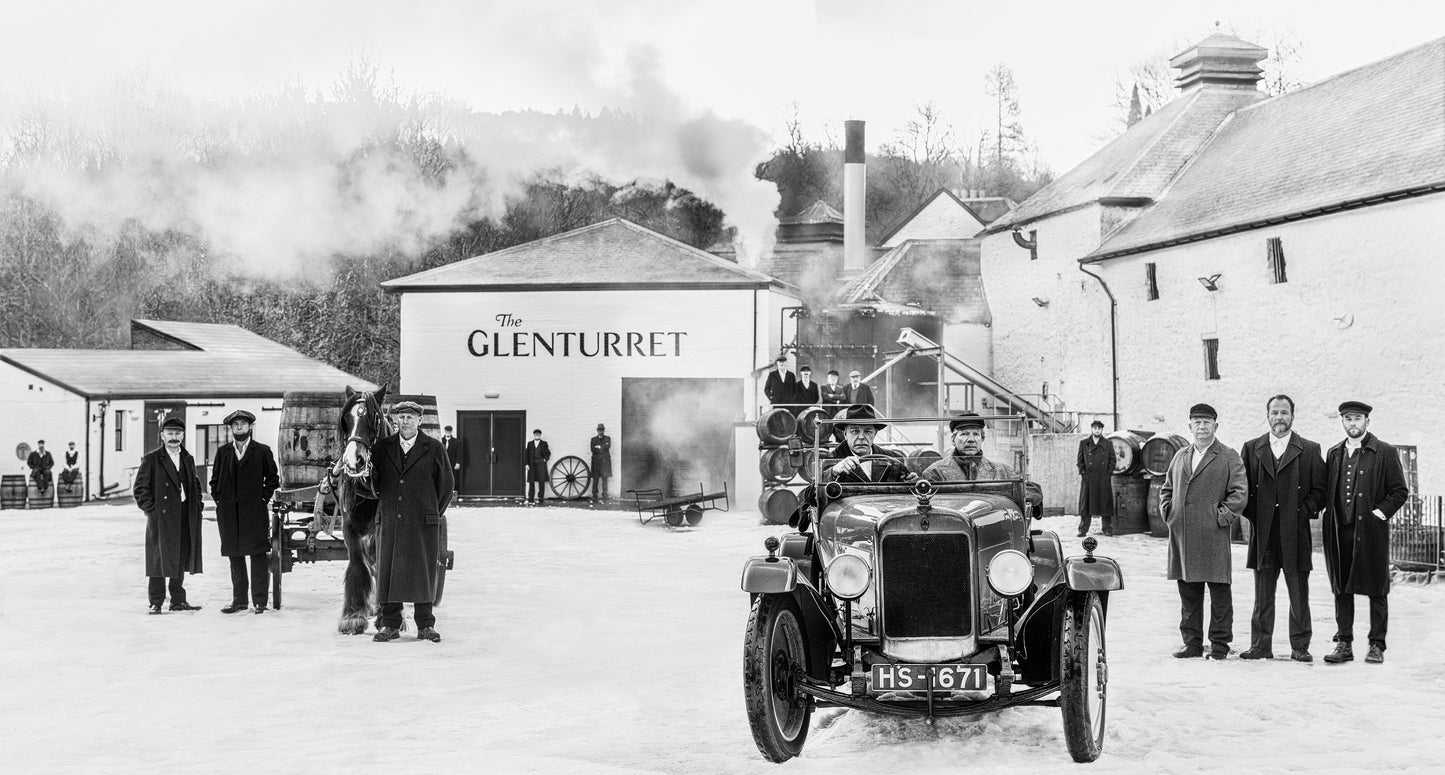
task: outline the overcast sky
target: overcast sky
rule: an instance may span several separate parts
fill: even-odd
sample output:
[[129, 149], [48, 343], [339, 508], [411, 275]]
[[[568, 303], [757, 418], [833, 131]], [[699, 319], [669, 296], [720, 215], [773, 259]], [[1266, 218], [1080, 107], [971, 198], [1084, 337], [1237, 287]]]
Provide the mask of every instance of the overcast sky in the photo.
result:
[[962, 136], [972, 135], [989, 120], [982, 82], [989, 66], [1005, 61], [1016, 73], [1026, 130], [1054, 170], [1063, 172], [1093, 151], [1111, 122], [1114, 80], [1136, 61], [1205, 37], [1218, 20], [1227, 28], [1294, 34], [1304, 45], [1297, 76], [1310, 82], [1445, 35], [1445, 3], [1225, 0], [1206, 5], [1148, 1], [963, 3], [955, 0], [706, 0], [614, 0], [607, 2], [460, 0], [393, 2], [362, 0], [212, 2], [0, 0], [5, 22], [0, 37], [0, 91], [82, 94], [119, 76], [141, 76], [182, 93], [217, 99], [246, 96], [296, 81], [322, 89], [363, 52], [390, 72], [402, 88], [444, 93], [483, 111], [529, 108], [544, 110], [638, 105], [623, 77], [629, 62], [656, 60], [664, 84], [691, 107], [747, 120], [779, 137], [796, 101], [808, 133], [820, 140], [846, 118], [867, 119], [869, 150], [887, 140], [923, 100], [934, 100]]

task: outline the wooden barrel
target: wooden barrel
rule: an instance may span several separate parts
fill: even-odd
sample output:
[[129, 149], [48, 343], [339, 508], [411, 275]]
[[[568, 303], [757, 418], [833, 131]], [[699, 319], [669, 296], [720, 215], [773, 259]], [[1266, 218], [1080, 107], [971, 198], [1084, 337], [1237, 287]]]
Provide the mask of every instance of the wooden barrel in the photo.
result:
[[797, 419], [790, 410], [782, 408], [775, 408], [769, 410], [761, 415], [756, 422], [755, 427], [760, 440], [767, 444], [778, 444], [785, 443], [787, 439], [795, 435], [797, 428]]
[[817, 461], [817, 457], [814, 450], [810, 447], [803, 449], [801, 455], [802, 459], [800, 464], [796, 468], [797, 472], [806, 482], [811, 483], [815, 482], [815, 465]]
[[[443, 437], [436, 396], [421, 394], [396, 394], [386, 396], [383, 405], [383, 410], [387, 415], [391, 414], [395, 404], [405, 401], [411, 401], [421, 405], [423, 413], [420, 419], [419, 431], [439, 440]], [[527, 436], [530, 440], [530, 431]]]
[[58, 503], [59, 508], [66, 508], [77, 507], [83, 502], [84, 492], [83, 484], [78, 480], [68, 484], [57, 484], [56, 490]]
[[1161, 478], [1167, 474], [1168, 466], [1176, 452], [1190, 443], [1185, 437], [1174, 434], [1159, 434], [1150, 438], [1143, 444], [1140, 457], [1142, 470], [1154, 476]]
[[1117, 476], [1133, 474], [1139, 470], [1142, 446], [1144, 441], [1142, 437], [1133, 431], [1121, 430], [1106, 435], [1114, 447], [1116, 462], [1112, 473]]
[[1149, 480], [1134, 476], [1112, 476], [1112, 485], [1115, 508], [1115, 512], [1112, 522], [1113, 531], [1117, 534], [1124, 534], [1148, 532], [1150, 528], [1146, 510], [1149, 487]]
[[[803, 410], [798, 416], [796, 434], [805, 442], [810, 444], [819, 439], [818, 435], [822, 427], [818, 425], [819, 420], [829, 417], [827, 408], [815, 406]], [[827, 442], [825, 436], [821, 441]]]
[[341, 456], [342, 446], [339, 439], [338, 424], [345, 397], [342, 391], [320, 392], [292, 391], [284, 394], [282, 415], [278, 439], [280, 477], [283, 488], [296, 488], [314, 485], [323, 479], [328, 467]]
[[908, 453], [906, 460], [907, 469], [921, 477], [928, 467], [942, 459], [942, 454], [930, 448], [919, 448]]
[[786, 525], [798, 505], [797, 495], [790, 489], [779, 487], [765, 489], [758, 499], [759, 510], [767, 523], [774, 524]]
[[1156, 477], [1150, 480], [1146, 506], [1150, 534], [1154, 537], [1163, 538], [1168, 536], [1168, 529], [1164, 520], [1160, 506], [1160, 494], [1164, 481], [1164, 477]]
[[765, 484], [783, 484], [792, 479], [795, 471], [792, 459], [792, 450], [786, 447], [773, 447], [760, 450], [759, 470]]
[[27, 502], [26, 507], [30, 509], [41, 509], [50, 508], [54, 505], [55, 489], [53, 481], [51, 486], [45, 489], [43, 495], [33, 483], [28, 486], [27, 491]]
[[22, 509], [26, 507], [27, 493], [26, 476], [20, 474], [0, 476], [0, 509]]

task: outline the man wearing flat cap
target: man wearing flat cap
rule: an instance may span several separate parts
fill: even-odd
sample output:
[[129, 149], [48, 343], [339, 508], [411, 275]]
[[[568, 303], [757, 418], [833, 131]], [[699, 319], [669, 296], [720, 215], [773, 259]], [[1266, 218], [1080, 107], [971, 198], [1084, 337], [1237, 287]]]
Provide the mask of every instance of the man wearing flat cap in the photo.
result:
[[590, 445], [591, 461], [589, 471], [592, 489], [591, 498], [595, 503], [600, 498], [605, 501], [608, 497], [607, 481], [612, 475], [612, 464], [610, 452], [611, 444], [611, 438], [605, 432], [605, 424], [599, 423], [596, 428], [596, 435], [591, 438]]
[[1112, 475], [1116, 460], [1113, 444], [1103, 436], [1104, 424], [1099, 420], [1093, 420], [1090, 435], [1080, 441], [1076, 458], [1076, 465], [1081, 478], [1078, 509], [1080, 520], [1078, 527], [1078, 537], [1084, 537], [1090, 529], [1093, 517], [1099, 517], [1102, 530], [1105, 536], [1112, 535], [1112, 519], [1114, 511], [1112, 487]]
[[226, 615], [246, 610], [249, 603], [257, 615], [266, 611], [269, 592], [268, 552], [270, 547], [270, 531], [269, 500], [279, 485], [278, 468], [272, 449], [253, 438], [255, 416], [247, 410], [235, 410], [224, 419], [233, 440], [217, 449], [209, 480], [210, 493], [215, 503], [222, 555], [229, 559], [232, 585], [232, 601], [220, 611]]
[[1334, 597], [1337, 628], [1335, 650], [1324, 661], [1334, 664], [1353, 660], [1355, 594], [1369, 597], [1370, 622], [1366, 663], [1381, 663], [1386, 646], [1388, 615], [1387, 597], [1389, 590], [1389, 521], [1408, 499], [1409, 491], [1397, 450], [1368, 431], [1372, 407], [1360, 401], [1346, 401], [1338, 407], [1346, 438], [1328, 451], [1323, 532], [1324, 555]]
[[1173, 654], [1177, 659], [1204, 656], [1203, 603], [1207, 586], [1211, 604], [1209, 628], [1210, 659], [1226, 659], [1233, 633], [1230, 529], [1247, 505], [1248, 493], [1246, 472], [1239, 454], [1215, 439], [1219, 416], [1212, 406], [1200, 403], [1190, 408], [1189, 423], [1195, 442], [1179, 450], [1171, 460], [1160, 495], [1160, 509], [1169, 531], [1168, 578], [1177, 582], [1181, 601], [1180, 631], [1185, 645]]
[[189, 604], [183, 584], [183, 573], [202, 573], [201, 542], [201, 487], [192, 455], [184, 449], [185, 424], [180, 418], [170, 417], [163, 422], [160, 431], [162, 446], [145, 454], [142, 458], [132, 489], [137, 504], [146, 515], [145, 570], [148, 580], [149, 614], [158, 615], [169, 591], [171, 611], [198, 611], [201, 606]]
[[851, 370], [849, 376], [849, 384], [844, 388], [845, 394], [845, 402], [850, 405], [860, 404], [875, 405], [875, 398], [871, 387], [861, 382], [861, 373], [857, 370]]
[[38, 440], [37, 449], [30, 452], [27, 458], [27, 466], [31, 471], [31, 478], [38, 492], [43, 495], [47, 494], [52, 482], [52, 472], [54, 461], [52, 454], [46, 450], [44, 440]]
[[[1021, 476], [1009, 466], [989, 460], [982, 453], [982, 446], [986, 437], [985, 420], [975, 412], [964, 412], [948, 424], [954, 449], [951, 454], [928, 467], [924, 473], [924, 478], [938, 483], [954, 483], [984, 480], [1016, 480]], [[1042, 511], [1042, 495], [1040, 486], [1033, 482], [1025, 482], [1025, 504], [1018, 504], [1021, 509], [1027, 504], [1030, 516], [1039, 517]], [[976, 491], [1011, 496], [1013, 486], [1005, 483], [979, 486]]]
[[373, 451], [372, 484], [378, 500], [376, 523], [376, 594], [380, 608], [374, 641], [383, 642], [399, 639], [404, 603], [412, 603], [414, 619], [418, 629], [417, 638], [439, 643], [441, 638], [435, 627], [436, 582], [441, 560], [440, 535], [442, 521], [453, 494], [454, 482], [451, 466], [439, 441], [418, 432], [423, 409], [417, 402], [400, 401], [391, 408], [397, 432], [378, 441]]

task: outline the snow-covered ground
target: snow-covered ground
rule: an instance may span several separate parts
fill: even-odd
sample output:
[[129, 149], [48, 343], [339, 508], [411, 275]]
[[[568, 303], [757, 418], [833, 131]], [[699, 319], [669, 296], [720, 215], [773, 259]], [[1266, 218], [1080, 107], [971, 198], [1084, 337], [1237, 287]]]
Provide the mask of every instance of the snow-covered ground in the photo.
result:
[[[206, 573], [186, 583], [199, 612], [147, 616], [142, 561], [143, 518], [133, 506], [89, 505], [76, 509], [0, 513], [0, 767], [6, 772], [330, 772], [374, 768], [397, 772], [630, 773], [1040, 772], [1071, 769], [1057, 708], [1024, 708], [938, 724], [836, 711], [818, 713], [804, 755], [782, 766], [763, 762], [753, 745], [743, 709], [740, 672], [748, 597], [738, 589], [741, 565], [777, 527], [760, 525], [756, 512], [709, 513], [696, 529], [641, 526], [631, 512], [564, 509], [456, 508], [450, 514], [450, 542], [458, 557], [439, 614], [440, 645], [405, 638], [387, 645], [335, 633], [342, 563], [300, 565], [285, 577], [285, 608], [262, 615], [219, 613], [229, 597], [229, 577], [210, 521], [205, 522]], [[1092, 772], [1445, 770], [1445, 586], [1395, 585], [1386, 664], [1325, 665], [1334, 620], [1322, 560], [1311, 578], [1316, 663], [1176, 660], [1178, 594], [1164, 576], [1164, 541], [1143, 536], [1103, 539], [1099, 553], [1118, 558], [1127, 586], [1111, 600], [1107, 635], [1110, 665], [1107, 744]], [[1247, 648], [1252, 582], [1235, 547], [1235, 650]], [[1281, 584], [1275, 651], [1287, 656], [1287, 597]], [[1071, 537], [1072, 518], [1052, 518], [1044, 525]], [[1360, 599], [1357, 637], [1362, 644], [1368, 616]]]

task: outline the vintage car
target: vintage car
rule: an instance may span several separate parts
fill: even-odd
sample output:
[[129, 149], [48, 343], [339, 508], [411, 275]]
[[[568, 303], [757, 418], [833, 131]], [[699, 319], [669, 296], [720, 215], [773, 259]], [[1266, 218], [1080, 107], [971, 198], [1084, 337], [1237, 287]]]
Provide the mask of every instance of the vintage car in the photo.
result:
[[[765, 758], [779, 763], [797, 755], [806, 741], [813, 708], [846, 707], [875, 713], [932, 718], [986, 712], [1023, 704], [1061, 707], [1066, 744], [1074, 760], [1087, 763], [1099, 757], [1104, 742], [1108, 675], [1104, 633], [1109, 593], [1123, 588], [1121, 569], [1112, 559], [1092, 555], [1097, 541], [1085, 538], [1082, 556], [1068, 556], [1056, 533], [1032, 528], [1025, 497], [1026, 470], [1015, 480], [960, 484], [922, 480], [890, 484], [824, 482], [813, 494], [811, 528], [764, 541], [767, 554], [746, 561], [741, 586], [753, 599], [745, 637], [744, 683], [747, 714], [756, 744]], [[826, 460], [819, 464], [817, 483], [827, 480]]]

